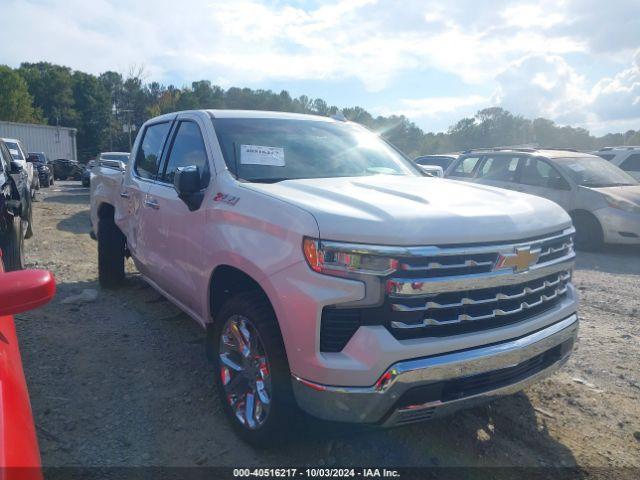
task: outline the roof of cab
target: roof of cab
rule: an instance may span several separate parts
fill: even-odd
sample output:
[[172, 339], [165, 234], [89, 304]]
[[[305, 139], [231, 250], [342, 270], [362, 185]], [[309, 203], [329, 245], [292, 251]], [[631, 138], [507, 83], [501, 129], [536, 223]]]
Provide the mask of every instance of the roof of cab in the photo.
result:
[[462, 155], [485, 154], [512, 154], [538, 156], [549, 158], [562, 158], [585, 157], [595, 157], [596, 155], [571, 149], [551, 148], [488, 148], [484, 149], [475, 149], [463, 152]]
[[245, 110], [233, 110], [229, 109], [217, 110], [205, 110], [212, 118], [267, 118], [280, 119], [303, 120], [337, 122], [338, 120], [329, 117], [318, 115], [273, 111]]

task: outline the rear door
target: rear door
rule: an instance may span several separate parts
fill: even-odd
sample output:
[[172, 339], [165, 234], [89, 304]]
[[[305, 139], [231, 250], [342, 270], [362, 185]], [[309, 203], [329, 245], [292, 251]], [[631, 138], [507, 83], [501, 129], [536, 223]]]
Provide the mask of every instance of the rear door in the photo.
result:
[[520, 190], [517, 180], [518, 163], [521, 157], [511, 154], [498, 154], [494, 155], [486, 155], [477, 169], [475, 173], [476, 181], [483, 184], [507, 189]]
[[445, 174], [445, 177], [450, 177], [456, 180], [464, 180], [471, 181], [473, 178], [477, 167], [481, 159], [481, 155], [473, 155], [461, 158], [451, 166]]
[[636, 179], [640, 181], [640, 153], [633, 153], [620, 163], [620, 168], [625, 171]]
[[114, 185], [115, 192], [121, 197], [116, 221], [127, 236], [127, 246], [132, 255], [138, 268], [144, 275], [148, 275], [153, 263], [157, 258], [157, 253], [148, 247], [153, 243], [155, 226], [150, 221], [145, 204], [147, 192], [156, 181], [166, 143], [173, 121], [170, 119], [146, 125], [140, 139], [134, 147], [135, 154], [128, 174], [124, 176], [120, 186]]
[[198, 316], [203, 314], [200, 310], [201, 290], [197, 288], [200, 284], [198, 274], [203, 252], [203, 240], [205, 221], [205, 210], [201, 207], [191, 212], [187, 206], [178, 196], [173, 184], [177, 168], [192, 165], [197, 166], [200, 173], [201, 190], [207, 189], [210, 182], [212, 166], [203, 133], [205, 128], [196, 114], [180, 114], [170, 135], [161, 169], [158, 174], [157, 181], [149, 186], [143, 208], [145, 221], [154, 233], [147, 241], [146, 247], [153, 252], [153, 260], [149, 274], [151, 279], [175, 299]]

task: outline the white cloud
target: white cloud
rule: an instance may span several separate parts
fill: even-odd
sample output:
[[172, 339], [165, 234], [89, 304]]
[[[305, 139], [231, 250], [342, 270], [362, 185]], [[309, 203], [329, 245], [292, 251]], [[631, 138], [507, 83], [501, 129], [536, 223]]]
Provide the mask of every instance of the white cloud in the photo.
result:
[[578, 74], [560, 55], [530, 55], [515, 61], [496, 77], [498, 84], [492, 103], [500, 105], [509, 110], [528, 117], [534, 117], [541, 116], [554, 119], [562, 123], [581, 121], [585, 120], [588, 97], [585, 78]]
[[509, 65], [496, 79], [499, 84], [491, 102], [519, 114], [530, 117], [540, 116], [552, 119], [561, 124], [579, 124], [600, 133], [608, 129], [622, 126], [637, 129], [640, 124], [640, 48], [635, 54], [631, 66], [610, 77], [602, 79], [590, 87], [585, 77], [581, 75], [560, 56], [541, 55], [527, 56]]
[[[638, 117], [638, 61], [630, 68], [623, 65], [637, 46], [640, 27], [640, 2], [636, 0], [605, 2], [598, 0], [500, 0], [443, 2], [439, 0], [334, 0], [311, 7], [307, 2], [244, 0], [181, 0], [178, 5], [172, 0], [3, 0], [3, 18], [10, 18], [0, 30], [1, 62], [15, 66], [22, 61], [45, 60], [96, 73], [110, 69], [126, 72], [131, 64], [144, 65], [149, 79], [163, 81], [170, 79], [185, 83], [205, 77], [230, 85], [251, 85], [303, 80], [340, 82], [356, 78], [368, 92], [398, 91], [393, 102], [381, 110], [419, 117], [465, 113], [486, 103], [499, 103], [519, 114], [547, 116], [560, 122], [579, 121], [591, 123]], [[440, 85], [424, 85], [430, 96], [400, 91], [394, 83], [404, 75], [419, 76], [428, 71], [444, 73], [443, 77], [457, 77], [464, 95]], [[615, 67], [606, 78], [594, 78], [596, 68], [581, 70], [574, 61], [579, 57], [586, 63]], [[493, 87], [497, 90], [490, 100], [473, 92], [489, 92]], [[24, 35], [25, 23], [34, 34]]]
[[487, 105], [489, 98], [479, 95], [468, 95], [466, 96], [454, 97], [450, 96], [446, 97], [431, 97], [415, 99], [401, 99], [396, 107], [392, 108], [386, 108], [382, 107], [374, 109], [376, 114], [383, 115], [404, 115], [409, 118], [415, 119], [415, 118], [439, 116], [443, 114], [459, 113], [463, 111], [468, 111], [470, 107], [476, 108], [480, 108]]
[[611, 78], [605, 78], [599, 81], [593, 88], [593, 103], [592, 107], [594, 112], [601, 120], [632, 119], [640, 120], [640, 48], [636, 53], [631, 67], [620, 72]]

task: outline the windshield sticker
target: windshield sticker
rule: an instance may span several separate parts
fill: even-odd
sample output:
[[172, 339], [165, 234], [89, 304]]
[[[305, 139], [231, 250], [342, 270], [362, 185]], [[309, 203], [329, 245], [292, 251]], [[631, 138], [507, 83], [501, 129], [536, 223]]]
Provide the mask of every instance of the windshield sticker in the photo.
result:
[[569, 164], [568, 167], [577, 172], [580, 172], [585, 170], [585, 167], [579, 164]]
[[284, 148], [278, 147], [247, 145], [241, 145], [240, 160], [240, 164], [285, 167]]

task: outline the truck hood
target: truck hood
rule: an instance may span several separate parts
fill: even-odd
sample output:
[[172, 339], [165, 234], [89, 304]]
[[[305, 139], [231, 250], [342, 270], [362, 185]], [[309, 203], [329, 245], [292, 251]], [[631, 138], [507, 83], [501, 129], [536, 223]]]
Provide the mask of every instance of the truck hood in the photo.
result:
[[486, 186], [437, 178], [379, 175], [378, 176], [289, 180], [271, 184], [247, 183], [242, 185], [293, 204], [311, 213], [317, 220], [321, 239], [363, 243], [406, 246], [414, 245], [488, 242], [523, 239], [557, 231], [569, 226], [571, 222], [565, 211], [555, 203], [539, 197]]

